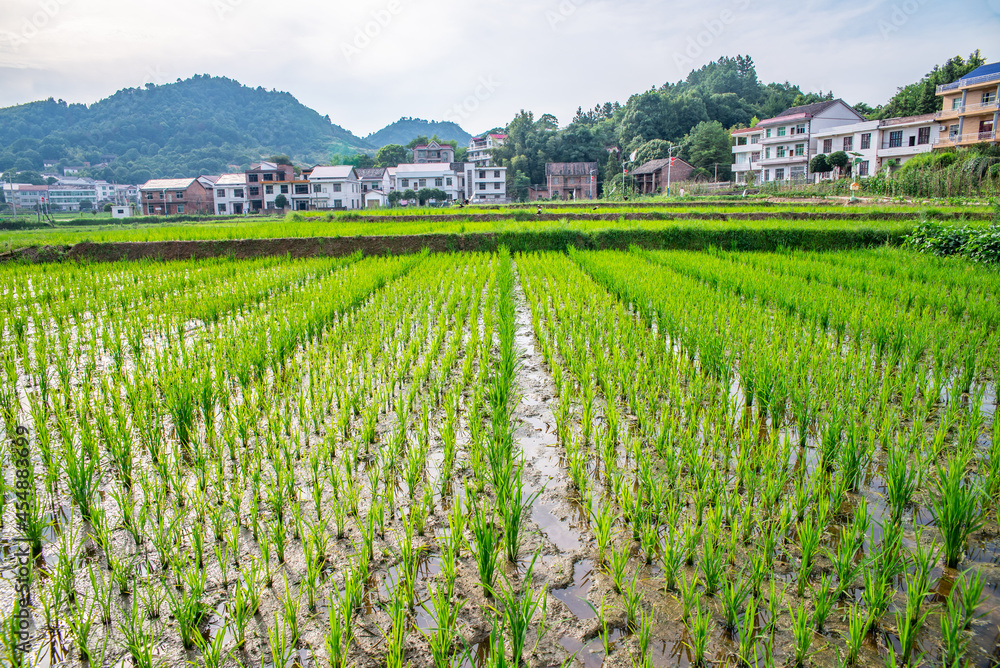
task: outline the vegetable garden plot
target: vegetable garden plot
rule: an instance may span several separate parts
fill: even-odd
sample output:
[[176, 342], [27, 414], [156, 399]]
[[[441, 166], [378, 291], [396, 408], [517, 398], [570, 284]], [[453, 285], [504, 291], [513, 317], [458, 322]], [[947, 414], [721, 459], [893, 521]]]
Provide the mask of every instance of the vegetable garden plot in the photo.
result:
[[[3, 445], [5, 486], [25, 467], [36, 483], [27, 518], [17, 518], [5, 496], [3, 537], [27, 536], [38, 557], [32, 588], [32, 664], [92, 657], [92, 665], [309, 665], [358, 666], [557, 665], [569, 658], [586, 666], [837, 663], [956, 664], [989, 665], [997, 635], [997, 498], [1000, 491], [1000, 428], [995, 418], [995, 274], [940, 271], [933, 262], [897, 250], [838, 254], [616, 253], [449, 255], [372, 259], [101, 265], [87, 279], [70, 265], [0, 270], [7, 311], [2, 321], [4, 437], [21, 422], [30, 428], [32, 460], [16, 463]], [[3, 579], [0, 598], [7, 623], [13, 583]], [[3, 633], [7, 661], [18, 657]]]

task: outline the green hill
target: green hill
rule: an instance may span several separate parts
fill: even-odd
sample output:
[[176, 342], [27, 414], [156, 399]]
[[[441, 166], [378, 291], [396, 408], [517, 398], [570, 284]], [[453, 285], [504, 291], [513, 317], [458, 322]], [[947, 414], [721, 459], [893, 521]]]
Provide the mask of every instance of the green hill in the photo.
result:
[[331, 153], [349, 153], [373, 149], [371, 145], [302, 104], [289, 93], [248, 87], [226, 77], [195, 76], [189, 79], [159, 86], [148, 84], [143, 88], [126, 88], [90, 106], [47, 100], [0, 109], [0, 171], [42, 171], [43, 163], [57, 161], [58, 166], [107, 163], [106, 167], [91, 167], [85, 175], [121, 182], [142, 182], [151, 177], [172, 177], [222, 173], [275, 154], [288, 154], [296, 163], [313, 164], [327, 161]]
[[403, 117], [399, 120], [364, 138], [366, 142], [378, 148], [390, 144], [406, 145], [412, 140], [421, 136], [432, 137], [436, 135], [439, 139], [447, 141], [452, 140], [457, 141], [459, 146], [467, 146], [472, 136], [453, 121], [428, 121], [420, 119]]

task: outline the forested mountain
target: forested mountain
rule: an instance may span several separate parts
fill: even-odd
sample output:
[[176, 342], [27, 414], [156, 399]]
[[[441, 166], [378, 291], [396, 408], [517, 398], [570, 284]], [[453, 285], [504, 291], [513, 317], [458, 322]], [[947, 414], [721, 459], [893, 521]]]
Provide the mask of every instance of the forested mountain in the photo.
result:
[[[634, 95], [624, 105], [607, 102], [586, 111], [580, 108], [568, 126], [559, 131], [558, 119], [546, 113], [536, 120], [531, 112], [520, 112], [507, 127], [508, 142], [493, 154], [509, 169], [509, 189], [525, 190], [527, 185], [545, 183], [544, 166], [546, 162], [595, 161], [604, 165], [604, 182], [611, 181], [623, 169], [619, 158], [637, 152], [636, 166], [645, 160], [666, 157], [670, 143], [682, 143], [684, 148], [674, 154], [690, 161], [696, 166], [714, 172], [715, 163], [728, 163], [731, 159], [728, 129], [749, 126], [753, 120], [773, 116], [791, 106], [832, 99], [832, 93], [804, 94], [799, 87], [786, 82], [764, 84], [758, 80], [754, 64], [749, 56], [723, 57], [691, 72], [686, 79]], [[726, 164], [719, 168], [719, 178], [727, 179], [730, 167]], [[609, 153], [607, 149], [618, 146], [623, 150]]]
[[110, 181], [140, 183], [150, 178], [223, 173], [233, 165], [244, 167], [276, 152], [290, 155], [298, 164], [327, 162], [331, 153], [371, 149], [369, 144], [302, 104], [289, 93], [247, 87], [226, 77], [195, 76], [189, 79], [159, 86], [148, 84], [143, 88], [126, 88], [90, 106], [49, 100], [0, 109], [0, 170], [41, 171], [44, 162], [57, 161], [62, 165], [98, 164], [107, 162], [107, 166], [88, 170], [85, 174]]
[[415, 138], [421, 136], [431, 137], [435, 135], [442, 140], [456, 140], [459, 146], [467, 146], [472, 136], [457, 124], [450, 121], [429, 121], [421, 119], [404, 117], [378, 131], [365, 137], [365, 141], [377, 148], [391, 144], [406, 145]]

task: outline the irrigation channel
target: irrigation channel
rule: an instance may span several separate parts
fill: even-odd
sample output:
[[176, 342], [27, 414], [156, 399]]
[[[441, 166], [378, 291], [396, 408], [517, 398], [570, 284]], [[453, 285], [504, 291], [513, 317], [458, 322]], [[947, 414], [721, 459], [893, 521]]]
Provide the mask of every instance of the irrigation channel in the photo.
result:
[[[157, 665], [489, 668], [536, 667], [995, 665], [1000, 661], [1000, 424], [996, 417], [1000, 277], [979, 267], [938, 261], [897, 250], [777, 254], [634, 251], [421, 255], [387, 258], [221, 260], [0, 268], [3, 449], [0, 665], [149, 667]], [[14, 550], [25, 540], [34, 554], [29, 619], [32, 650], [21, 654], [14, 641]], [[33, 480], [26, 512], [15, 517], [15, 477]], [[31, 434], [27, 461], [9, 446], [19, 424]]]

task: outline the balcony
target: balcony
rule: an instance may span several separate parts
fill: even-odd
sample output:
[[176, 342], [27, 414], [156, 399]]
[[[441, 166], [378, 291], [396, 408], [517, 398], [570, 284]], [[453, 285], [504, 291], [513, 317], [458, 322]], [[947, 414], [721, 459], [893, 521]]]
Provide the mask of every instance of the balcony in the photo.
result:
[[941, 147], [947, 147], [967, 145], [983, 142], [997, 141], [996, 131], [986, 131], [988, 132], [967, 133], [960, 135], [956, 134], [938, 137], [934, 142], [934, 146]]
[[995, 100], [991, 102], [979, 103], [963, 105], [956, 108], [936, 112], [934, 117], [936, 121], [947, 118], [956, 118], [960, 115], [967, 114], [986, 113], [996, 111], [1000, 108], [1000, 101]]
[[947, 84], [937, 85], [936, 90], [937, 94], [961, 88], [965, 88], [978, 85], [996, 81], [1000, 81], [1000, 75], [994, 73], [971, 78], [961, 79], [958, 81]]
[[906, 156], [910, 156], [922, 153], [930, 152], [931, 148], [931, 143], [919, 144], [911, 146], [909, 144], [896, 146], [885, 143], [877, 150], [877, 156], [881, 158], [886, 158]]
[[757, 167], [765, 167], [779, 165], [798, 163], [804, 163], [808, 161], [807, 155], [787, 155], [783, 157], [765, 158], [755, 162]]

